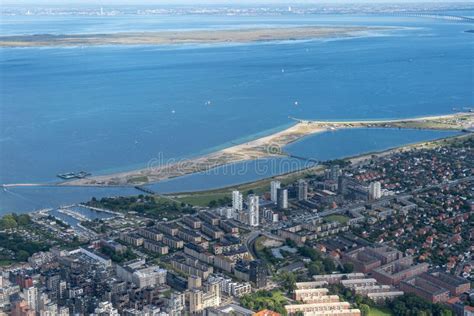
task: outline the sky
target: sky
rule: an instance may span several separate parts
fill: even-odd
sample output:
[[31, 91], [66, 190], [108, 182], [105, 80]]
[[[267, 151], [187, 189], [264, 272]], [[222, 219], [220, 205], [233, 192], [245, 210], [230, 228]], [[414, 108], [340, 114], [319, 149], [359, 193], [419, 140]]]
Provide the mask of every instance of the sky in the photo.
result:
[[84, 4], [107, 5], [136, 4], [134, 5], [158, 5], [163, 4], [188, 5], [211, 4], [251, 4], [255, 5], [262, 4], [310, 4], [333, 3], [411, 3], [418, 2], [427, 3], [432, 2], [443, 3], [449, 3], [464, 2], [461, 0], [318, 0], [239, 0], [0, 0], [0, 4], [20, 4], [53, 5]]

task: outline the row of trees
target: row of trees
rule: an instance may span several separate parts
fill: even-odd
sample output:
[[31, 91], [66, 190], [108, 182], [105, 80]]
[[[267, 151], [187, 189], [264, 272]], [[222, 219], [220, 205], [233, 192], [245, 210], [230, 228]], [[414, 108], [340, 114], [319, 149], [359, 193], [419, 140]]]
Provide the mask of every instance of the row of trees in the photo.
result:
[[171, 218], [175, 218], [184, 213], [194, 213], [194, 210], [189, 206], [184, 203], [177, 203], [172, 201], [161, 199], [156, 199], [155, 197], [146, 195], [140, 195], [137, 197], [133, 196], [129, 197], [123, 197], [103, 198], [99, 200], [94, 198], [89, 202], [87, 204], [94, 207], [98, 207], [120, 212], [127, 211], [131, 211], [153, 218], [160, 219], [164, 217]]
[[41, 243], [29, 241], [24, 239], [21, 235], [15, 233], [13, 234], [8, 234], [0, 233], [0, 247], [9, 250], [14, 255], [12, 256], [6, 253], [8, 252], [2, 252], [0, 255], [1, 260], [22, 262], [27, 261], [28, 258], [33, 254], [40, 251], [45, 251], [49, 249], [49, 245]]
[[137, 257], [130, 248], [127, 248], [125, 252], [120, 254], [115, 252], [111, 249], [106, 247], [101, 247], [101, 252], [110, 258], [113, 262], [120, 263], [135, 259], [137, 258]]
[[326, 274], [331, 273], [339, 269], [340, 272], [347, 273], [351, 273], [354, 268], [352, 264], [348, 263], [345, 264], [341, 267], [336, 267], [335, 263], [331, 258], [323, 257], [318, 251], [311, 247], [307, 246], [303, 246], [298, 248], [299, 254], [312, 260], [312, 262], [308, 266], [308, 271], [311, 277], [313, 275]]
[[221, 206], [226, 206], [232, 203], [232, 199], [230, 197], [226, 196], [225, 197], [215, 200], [211, 200], [208, 204], [209, 207], [212, 208], [218, 207]]
[[396, 316], [452, 316], [453, 312], [448, 308], [440, 304], [434, 304], [420, 298], [413, 294], [406, 294], [399, 297], [387, 304], [390, 309], [394, 314]]
[[18, 215], [14, 213], [12, 214], [7, 214], [3, 216], [0, 220], [0, 230], [10, 229], [14, 229], [15, 228], [29, 225], [31, 223], [31, 219], [29, 215], [28, 214], [24, 214]]

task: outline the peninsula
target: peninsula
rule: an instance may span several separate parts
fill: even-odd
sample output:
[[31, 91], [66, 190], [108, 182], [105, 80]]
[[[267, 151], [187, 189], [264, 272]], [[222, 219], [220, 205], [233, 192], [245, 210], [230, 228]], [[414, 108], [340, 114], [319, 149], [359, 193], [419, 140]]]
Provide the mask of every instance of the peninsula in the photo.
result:
[[287, 155], [284, 151], [284, 146], [301, 139], [306, 136], [326, 131], [347, 128], [405, 128], [467, 131], [474, 127], [474, 113], [457, 113], [451, 115], [435, 116], [396, 120], [346, 121], [324, 121], [300, 120], [292, 118], [296, 123], [288, 128], [276, 133], [244, 143], [233, 146], [205, 155], [191, 159], [167, 161], [161, 159], [151, 160], [147, 168], [125, 172], [91, 177], [64, 182], [59, 185], [72, 186], [116, 186], [141, 185], [165, 180], [199, 172], [203, 172], [224, 165], [264, 158], [277, 157], [283, 157]]
[[8, 36], [0, 36], [0, 47], [42, 47], [65, 46], [86, 46], [109, 45], [155, 45], [178, 44], [201, 44], [224, 43], [240, 43], [266, 41], [299, 40], [339, 36], [344, 37], [358, 36], [365, 31], [379, 31], [393, 28], [387, 27], [367, 27], [351, 26], [343, 27], [309, 26], [307, 27], [265, 28], [257, 28], [222, 30], [175, 31], [126, 32], [107, 34], [63, 34], [59, 35], [53, 34], [24, 35]]

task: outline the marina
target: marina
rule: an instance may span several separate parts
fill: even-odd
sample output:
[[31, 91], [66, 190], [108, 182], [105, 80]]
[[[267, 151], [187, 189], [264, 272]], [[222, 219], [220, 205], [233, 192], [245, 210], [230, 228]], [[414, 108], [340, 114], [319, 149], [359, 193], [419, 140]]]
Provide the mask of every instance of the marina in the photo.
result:
[[37, 213], [48, 214], [68, 225], [80, 236], [92, 237], [96, 235], [95, 233], [80, 223], [84, 222], [96, 220], [106, 220], [118, 217], [123, 217], [123, 215], [119, 213], [104, 209], [99, 208], [91, 207], [81, 204], [72, 204], [74, 205], [61, 206], [61, 207], [43, 210]]

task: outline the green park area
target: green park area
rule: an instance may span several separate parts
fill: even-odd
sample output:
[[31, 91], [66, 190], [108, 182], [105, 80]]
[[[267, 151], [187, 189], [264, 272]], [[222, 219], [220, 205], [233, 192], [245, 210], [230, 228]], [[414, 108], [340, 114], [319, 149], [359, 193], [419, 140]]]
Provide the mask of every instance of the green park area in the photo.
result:
[[346, 216], [342, 215], [337, 215], [338, 214], [334, 215], [330, 215], [326, 217], [324, 217], [324, 220], [328, 222], [338, 222], [341, 224], [346, 224], [349, 220], [350, 218]]
[[277, 312], [283, 315], [286, 315], [286, 311], [284, 307], [288, 302], [287, 298], [279, 291], [272, 291], [260, 290], [251, 294], [247, 294], [241, 297], [240, 302], [243, 307], [256, 311], [267, 309]]
[[388, 308], [376, 307], [370, 307], [370, 311], [368, 315], [369, 316], [392, 316], [393, 314]]
[[97, 199], [94, 198], [86, 204], [90, 206], [101, 208], [124, 213], [133, 212], [146, 217], [159, 220], [168, 219], [168, 220], [180, 217], [184, 214], [189, 214], [194, 213], [193, 209], [182, 202], [169, 198], [159, 196], [143, 195], [138, 196], [120, 197], [116, 197]]

